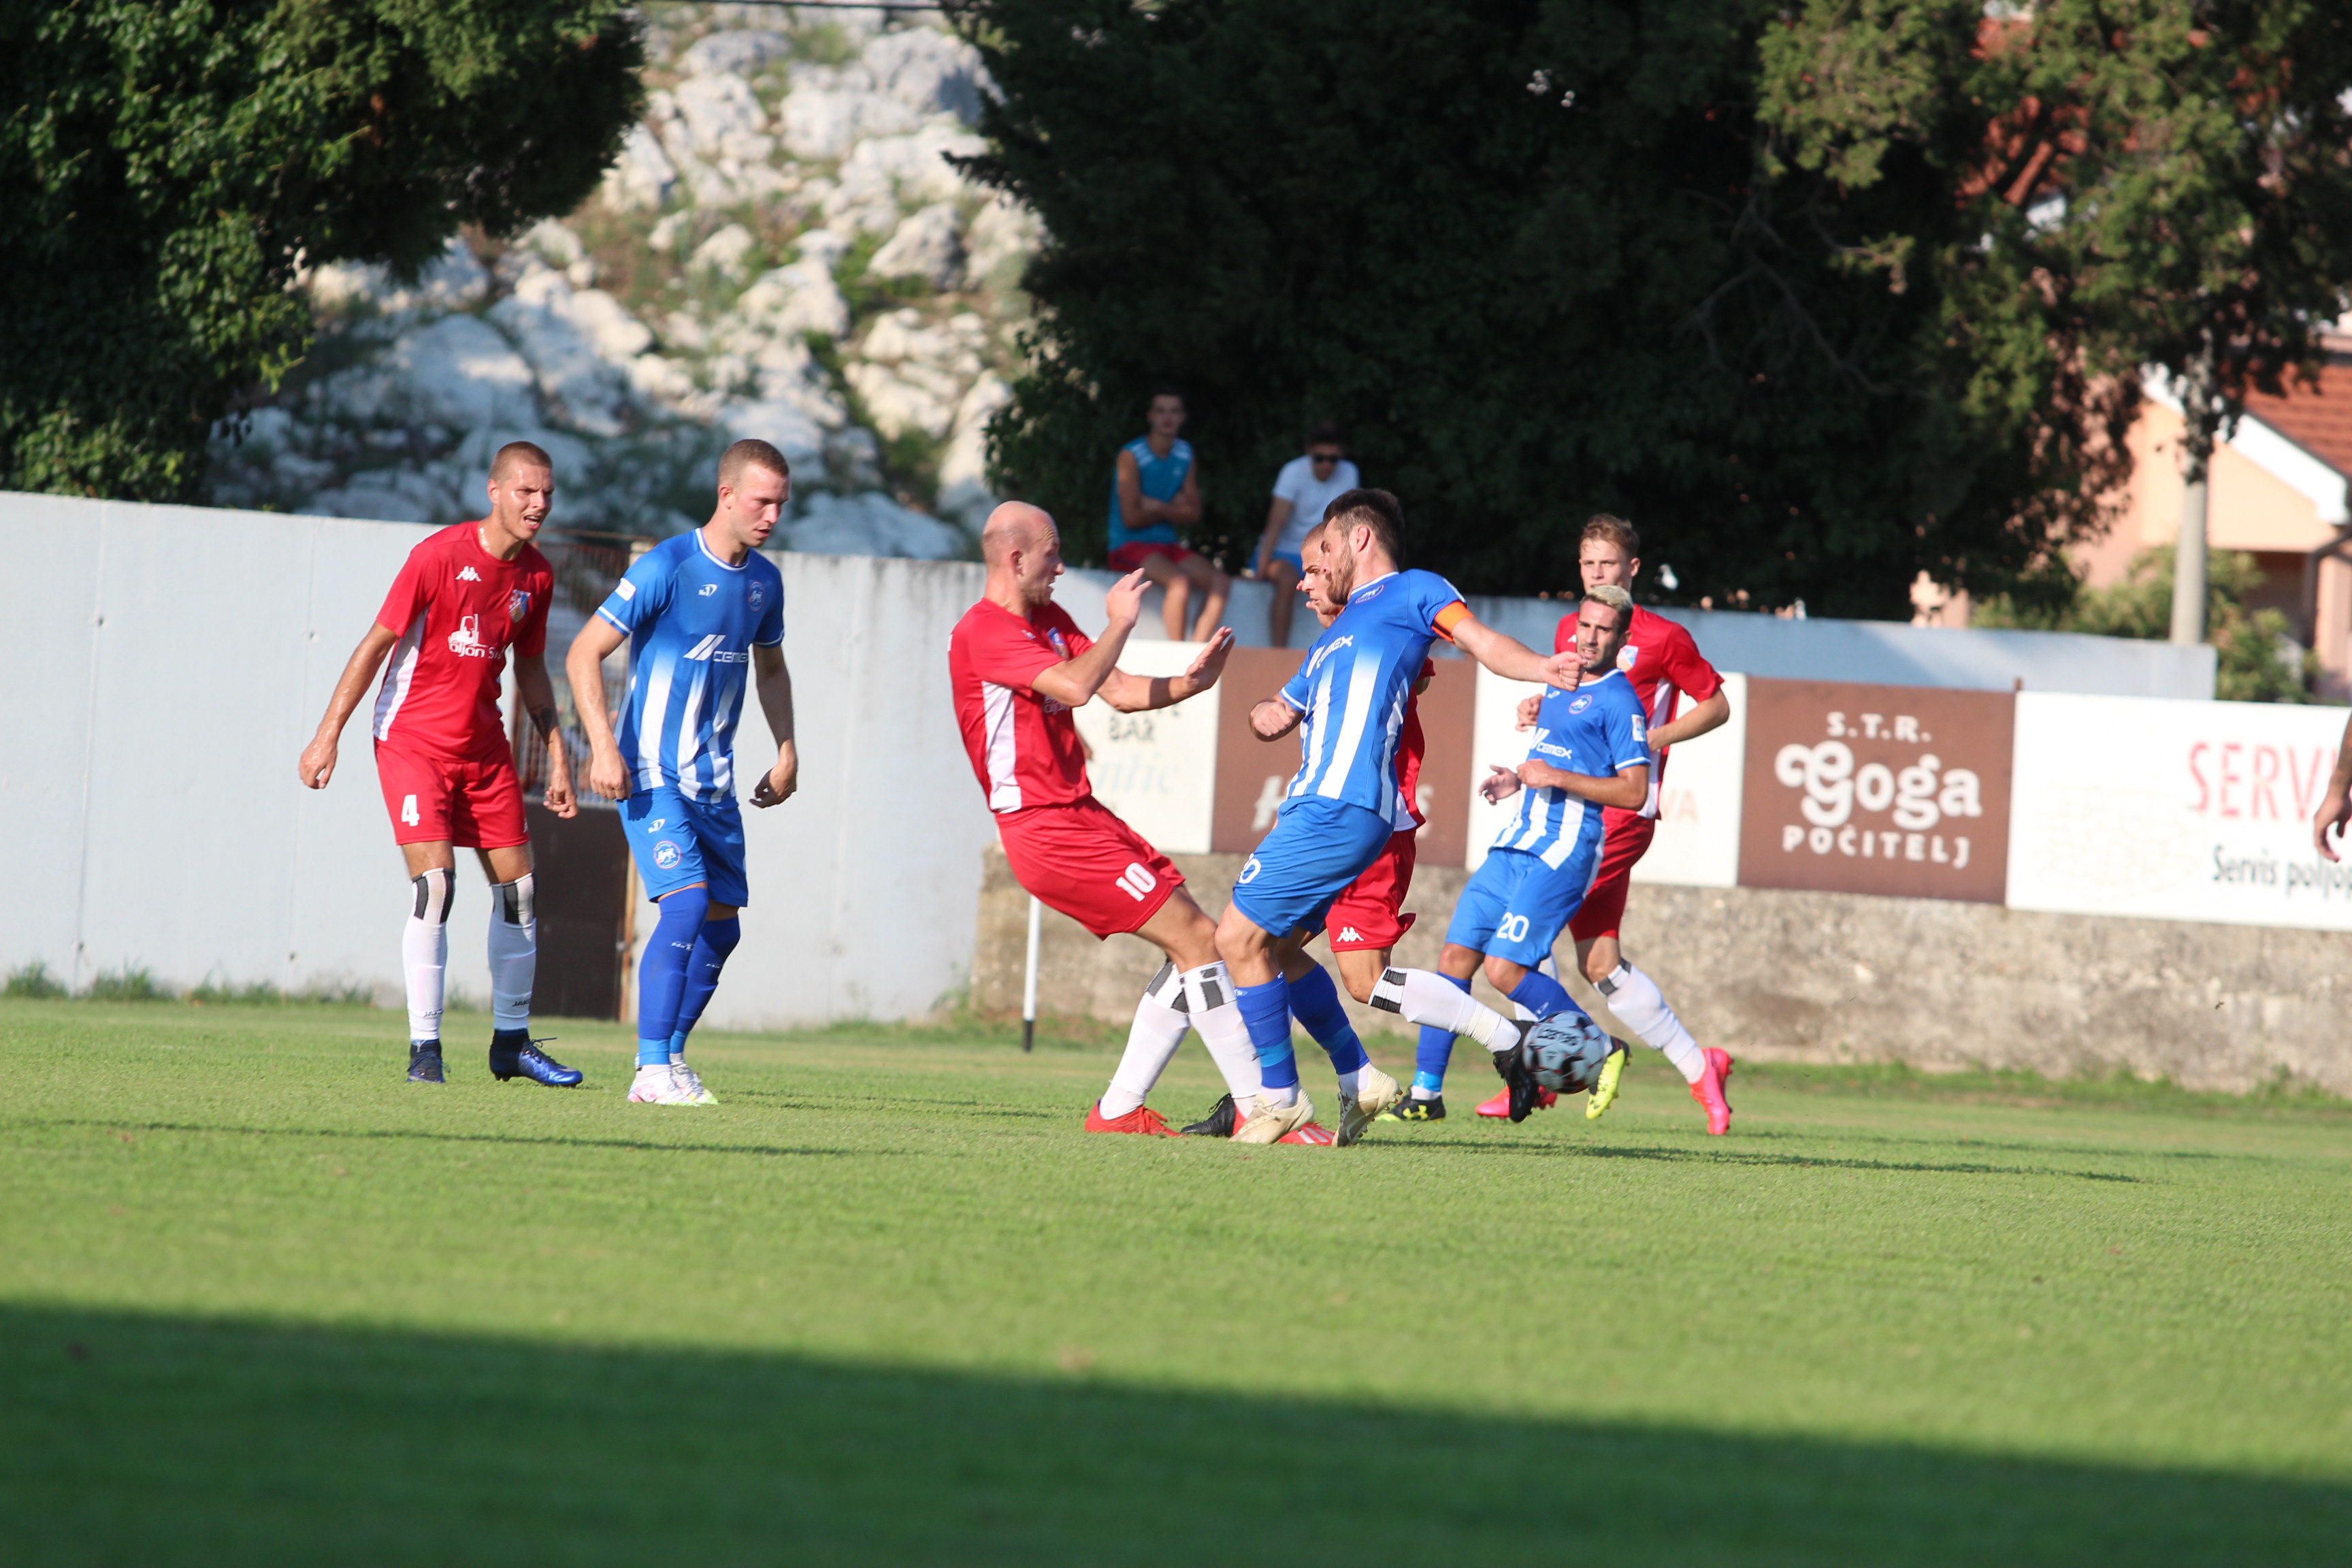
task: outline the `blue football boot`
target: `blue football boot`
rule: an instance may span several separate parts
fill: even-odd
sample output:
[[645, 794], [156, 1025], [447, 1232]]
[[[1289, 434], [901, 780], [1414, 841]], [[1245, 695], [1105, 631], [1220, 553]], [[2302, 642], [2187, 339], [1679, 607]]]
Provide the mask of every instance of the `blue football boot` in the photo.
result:
[[582, 1084], [585, 1074], [554, 1060], [538, 1048], [540, 1042], [531, 1040], [526, 1029], [497, 1030], [488, 1052], [489, 1068], [495, 1079], [503, 1081], [520, 1076], [543, 1086], [567, 1088]]

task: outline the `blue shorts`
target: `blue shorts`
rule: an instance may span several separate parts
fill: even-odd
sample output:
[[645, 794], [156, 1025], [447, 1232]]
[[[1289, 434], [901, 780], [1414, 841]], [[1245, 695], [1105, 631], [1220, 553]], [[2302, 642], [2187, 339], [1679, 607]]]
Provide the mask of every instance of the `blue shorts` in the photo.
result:
[[689, 800], [667, 783], [633, 795], [621, 804], [623, 828], [648, 897], [656, 900], [681, 888], [703, 882], [712, 901], [740, 906], [749, 902], [744, 864], [744, 840], [740, 808], [734, 798], [706, 804]]
[[1269, 565], [1274, 561], [1286, 562], [1295, 572], [1303, 577], [1304, 574], [1303, 554], [1297, 551], [1278, 549], [1268, 553]]
[[1284, 803], [1276, 826], [1244, 866], [1234, 890], [1234, 903], [1255, 924], [1277, 939], [1299, 929], [1319, 929], [1331, 904], [1383, 851], [1395, 829], [1387, 816], [1364, 807], [1307, 795]]
[[1574, 857], [1559, 868], [1549, 867], [1537, 854], [1498, 847], [1491, 851], [1464, 886], [1446, 933], [1445, 942], [1532, 968], [1549, 957], [1562, 931], [1580, 906], [1594, 879], [1599, 858], [1590, 854]]

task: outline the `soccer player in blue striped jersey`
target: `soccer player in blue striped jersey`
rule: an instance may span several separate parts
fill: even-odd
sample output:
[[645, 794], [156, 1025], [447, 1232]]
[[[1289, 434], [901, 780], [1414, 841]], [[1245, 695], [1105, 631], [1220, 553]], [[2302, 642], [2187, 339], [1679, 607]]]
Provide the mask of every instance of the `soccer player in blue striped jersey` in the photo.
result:
[[[714, 1098], [685, 1059], [686, 1044], [740, 936], [739, 910], [748, 900], [741, 822], [735, 794], [734, 740], [746, 685], [754, 683], [778, 752], [751, 792], [758, 808], [780, 804], [798, 787], [792, 689], [782, 653], [782, 583], [777, 567], [759, 553], [791, 494], [788, 464], [775, 447], [742, 439], [721, 455], [716, 510], [704, 527], [659, 544], [639, 558], [572, 644], [565, 663], [577, 710], [591, 742], [590, 788], [620, 803], [623, 826], [646, 892], [661, 910], [643, 959], [638, 991], [638, 1068], [629, 1100], [662, 1104], [709, 1104]], [[606, 709], [601, 666], [626, 639], [631, 672], [617, 734]]]
[[[1280, 694], [1254, 707], [1249, 722], [1260, 739], [1275, 740], [1303, 725], [1302, 763], [1271, 830], [1244, 867], [1218, 931], [1218, 943], [1261, 1063], [1262, 1090], [1236, 1141], [1272, 1143], [1312, 1118], [1312, 1105], [1299, 1089], [1284, 963], [1320, 925], [1331, 903], [1386, 847], [1399, 791], [1395, 760], [1407, 701], [1433, 640], [1445, 637], [1485, 667], [1508, 679], [1573, 687], [1578, 667], [1573, 652], [1546, 658], [1475, 620], [1452, 585], [1432, 573], [1405, 569], [1402, 509], [1390, 492], [1361, 488], [1329, 502], [1315, 563], [1331, 596], [1345, 605]], [[1520, 1029], [1435, 973], [1392, 966], [1358, 994], [1358, 1001], [1476, 1038], [1488, 1047], [1523, 1118], [1537, 1089], [1519, 1056]], [[1339, 1092], [1369, 1119], [1387, 1107], [1364, 1104], [1354, 1074], [1343, 1074]]]
[[[1606, 806], [1637, 809], [1647, 797], [1652, 761], [1643, 703], [1615, 661], [1631, 626], [1632, 602], [1622, 588], [1603, 585], [1588, 590], [1579, 613], [1574, 650], [1587, 679], [1576, 689], [1543, 692], [1528, 757], [1515, 770], [1497, 765], [1480, 791], [1492, 803], [1522, 791], [1519, 808], [1465, 886], [1449, 926], [1438, 971], [1466, 994], [1482, 958], [1489, 983], [1538, 1021], [1563, 1012], [1583, 1013], [1555, 977], [1538, 969], [1583, 901], [1599, 868]], [[1428, 1030], [1412, 1096], [1423, 1103], [1440, 1100], [1449, 1035]]]

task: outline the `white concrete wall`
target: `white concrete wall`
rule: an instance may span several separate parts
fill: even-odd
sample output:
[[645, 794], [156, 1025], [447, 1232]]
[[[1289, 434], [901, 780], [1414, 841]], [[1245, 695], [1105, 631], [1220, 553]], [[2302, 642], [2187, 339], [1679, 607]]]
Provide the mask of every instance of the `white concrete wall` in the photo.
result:
[[[38, 959], [78, 985], [121, 965], [145, 965], [170, 984], [268, 981], [289, 989], [359, 981], [395, 997], [405, 879], [386, 828], [362, 710], [346, 732], [338, 775], [322, 794], [300, 788], [294, 766], [342, 666], [406, 552], [428, 531], [411, 525], [0, 494], [8, 680], [0, 685], [0, 846], [16, 896], [0, 902], [0, 967]], [[752, 898], [745, 941], [709, 1016], [723, 1026], [919, 1013], [964, 983], [971, 957], [982, 859], [993, 828], [970, 778], [946, 689], [946, 637], [981, 589], [981, 569], [969, 563], [784, 555], [788, 658], [795, 677], [803, 784], [798, 799], [767, 813], [746, 810]], [[2007, 685], [1979, 649], [2020, 637], [1718, 616], [1703, 617], [1701, 641], [1722, 668], [1801, 675], [1832, 656], [1839, 678]], [[2028, 689], [2106, 689], [2116, 668], [2161, 688], [2179, 679], [2140, 646], [2065, 637], [2038, 642]], [[488, 913], [479, 871], [463, 869], [450, 957], [452, 983], [478, 998], [488, 994], [481, 939]], [[1480, 600], [1478, 612], [1530, 641], [1548, 645], [1557, 603]], [[1083, 626], [1098, 626], [1108, 573], [1085, 572], [1066, 579], [1060, 597]], [[1263, 641], [1265, 588], [1244, 584], [1232, 618], [1246, 642]], [[766, 742], [764, 721], [746, 716], [745, 752]]]

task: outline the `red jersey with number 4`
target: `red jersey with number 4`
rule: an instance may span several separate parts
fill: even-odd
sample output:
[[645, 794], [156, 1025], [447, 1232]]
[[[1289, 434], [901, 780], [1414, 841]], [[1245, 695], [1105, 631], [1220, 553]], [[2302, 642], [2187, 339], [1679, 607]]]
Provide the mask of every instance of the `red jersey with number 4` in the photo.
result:
[[1085, 653], [1093, 645], [1064, 609], [1049, 603], [1028, 619], [985, 599], [972, 607], [952, 630], [949, 658], [950, 672], [958, 721], [973, 770], [992, 811], [1002, 814], [1038, 805], [1070, 804], [1091, 795], [1082, 744], [1069, 708], [1034, 690], [1031, 683], [1041, 671]]
[[377, 742], [413, 755], [456, 761], [509, 760], [511, 755], [499, 708], [501, 678], [509, 647], [527, 658], [544, 653], [552, 571], [543, 555], [527, 543], [511, 561], [501, 561], [481, 547], [474, 521], [451, 526], [428, 536], [409, 553], [377, 616], [377, 624], [397, 637], [376, 702], [373, 731]]
[[[1690, 633], [1677, 623], [1637, 605], [1634, 609], [1627, 638], [1617, 658], [1617, 667], [1626, 676], [1643, 707], [1649, 730], [1671, 721], [1678, 694], [1687, 694], [1696, 701], [1704, 701], [1722, 688], [1721, 677], [1699, 652]], [[1654, 751], [1650, 791], [1641, 816], [1655, 817], [1664, 762], [1664, 753]], [[1555, 635], [1555, 653], [1572, 648], [1577, 624], [1576, 613], [1561, 618]]]

